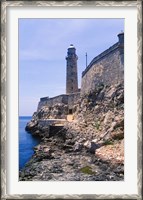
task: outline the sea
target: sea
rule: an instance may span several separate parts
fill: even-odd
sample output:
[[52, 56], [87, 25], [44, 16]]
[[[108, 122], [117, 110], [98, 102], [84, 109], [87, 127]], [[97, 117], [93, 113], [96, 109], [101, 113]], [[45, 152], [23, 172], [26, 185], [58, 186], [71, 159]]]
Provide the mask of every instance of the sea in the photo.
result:
[[40, 143], [40, 138], [33, 136], [29, 133], [25, 131], [25, 129], [27, 122], [28, 122], [33, 118], [29, 116], [20, 116], [19, 119], [19, 170], [21, 170], [30, 159], [32, 156], [34, 152], [32, 148]]

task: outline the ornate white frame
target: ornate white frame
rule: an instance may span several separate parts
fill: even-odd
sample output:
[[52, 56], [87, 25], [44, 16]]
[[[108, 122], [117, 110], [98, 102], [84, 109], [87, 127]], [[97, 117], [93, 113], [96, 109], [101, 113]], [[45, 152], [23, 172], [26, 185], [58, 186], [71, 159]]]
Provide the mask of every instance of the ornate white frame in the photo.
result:
[[[116, 199], [120, 199], [118, 198], [127, 199], [142, 199], [142, 193], [141, 195], [142, 185], [142, 59], [142, 28], [141, 30], [142, 24], [142, 0], [137, 0], [135, 1], [121, 1], [123, 2], [117, 1], [2, 1], [1, 4], [1, 56], [2, 60], [1, 67], [1, 118], [2, 116], [1, 125], [1, 199], [60, 199]], [[137, 95], [138, 103], [138, 125], [137, 129], [138, 133], [138, 170], [137, 174], [138, 178], [138, 195], [109, 195], [111, 194], [105, 195], [104, 194], [98, 195], [92, 195], [94, 194], [86, 195], [81, 194], [79, 195], [74, 194], [74, 195], [44, 195], [11, 195], [7, 194], [6, 189], [6, 150], [6, 130], [7, 132], [6, 125], [6, 100], [7, 102], [6, 93], [6, 70], [7, 72], [6, 63], [6, 51], [7, 44], [6, 37], [6, 8], [10, 6], [26, 6], [24, 5], [31, 6], [62, 6], [90, 6], [88, 5], [97, 6], [137, 6], [138, 12], [138, 34], [137, 38], [138, 44], [137, 43], [138, 57], [138, 63], [137, 67], [138, 73], [138, 97]]]

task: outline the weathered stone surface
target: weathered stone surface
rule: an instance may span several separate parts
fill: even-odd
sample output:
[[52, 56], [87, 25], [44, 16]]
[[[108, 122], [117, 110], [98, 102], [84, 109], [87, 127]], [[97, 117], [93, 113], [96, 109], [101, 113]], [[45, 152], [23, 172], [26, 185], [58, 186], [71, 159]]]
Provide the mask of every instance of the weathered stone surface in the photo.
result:
[[[93, 59], [89, 65], [85, 70], [82, 77], [81, 94], [83, 95], [89, 92], [90, 91], [92, 91], [97, 87], [102, 84], [107, 85], [113, 85], [118, 83], [124, 80], [124, 58], [123, 60], [124, 54], [124, 48], [118, 43], [117, 43], [111, 47], [104, 52], [99, 55]], [[100, 95], [98, 98], [102, 99], [104, 95], [104, 92], [100, 94]], [[115, 94], [111, 91], [110, 95], [114, 95]], [[122, 54], [121, 52], [122, 50]]]
[[66, 115], [68, 114], [68, 106], [66, 104], [62, 103], [57, 103], [51, 106], [47, 105], [47, 106], [40, 107], [42, 108], [38, 111], [37, 116], [38, 119], [66, 119]]
[[[108, 159], [101, 159], [100, 156], [98, 157], [93, 154], [89, 153], [85, 148], [80, 149], [80, 151], [75, 151], [69, 144], [71, 151], [66, 152], [68, 150], [60, 147], [65, 146], [63, 141], [60, 140], [60, 143], [58, 137], [53, 136], [47, 141], [43, 140], [43, 142], [35, 148], [35, 154], [33, 157], [25, 167], [20, 173], [20, 181], [57, 181], [111, 181], [109, 180], [118, 181], [123, 180], [124, 172], [122, 163], [115, 163], [113, 164], [108, 162]], [[106, 148], [107, 155], [108, 157], [108, 152]], [[75, 143], [78, 144], [80, 143]]]
[[83, 144], [78, 142], [75, 142], [74, 149], [74, 151], [81, 151], [83, 147]]
[[69, 94], [78, 92], [78, 82], [77, 67], [77, 62], [78, 58], [76, 54], [76, 50], [74, 46], [72, 45], [70, 45], [70, 48], [69, 46], [66, 59], [67, 61], [66, 76], [66, 94]]
[[92, 141], [87, 141], [84, 143], [84, 147], [86, 147], [89, 151], [91, 153], [95, 153], [96, 149], [100, 146], [99, 145]]
[[[83, 97], [81, 97], [75, 105], [75, 112], [74, 114], [75, 120], [71, 122], [67, 122], [60, 130], [53, 130], [53, 133], [46, 134], [49, 130], [47, 126], [36, 125], [36, 130], [33, 131], [42, 136], [42, 141], [34, 150], [35, 154], [20, 173], [20, 180], [23, 181], [29, 180], [34, 181], [42, 180], [51, 181], [57, 180], [66, 181], [119, 181], [124, 179], [124, 140], [123, 142], [124, 134], [124, 95], [123, 84], [118, 84], [114, 86], [102, 86], [91, 92]], [[51, 115], [51, 111], [44, 108], [39, 111], [42, 116]], [[39, 113], [35, 113], [32, 120], [29, 124], [34, 127], [34, 123], [34, 122], [38, 122]], [[104, 98], [98, 98], [102, 94], [104, 90]]]

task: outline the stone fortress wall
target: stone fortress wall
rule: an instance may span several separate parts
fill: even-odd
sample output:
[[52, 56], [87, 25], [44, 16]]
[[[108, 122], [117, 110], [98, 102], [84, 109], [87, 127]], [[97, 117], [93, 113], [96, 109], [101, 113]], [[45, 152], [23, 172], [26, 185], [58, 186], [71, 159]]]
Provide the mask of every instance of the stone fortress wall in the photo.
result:
[[51, 98], [47, 97], [40, 98], [40, 101], [38, 105], [38, 109], [37, 109], [38, 111], [41, 107], [45, 106], [49, 106], [50, 107], [56, 104], [61, 103], [68, 104], [68, 95], [64, 94], [60, 95], [59, 95]]
[[93, 59], [91, 62], [82, 74], [81, 94], [82, 95], [88, 93], [93, 90], [98, 86], [102, 84], [107, 85], [115, 84], [119, 82], [124, 81], [124, 35], [125, 34], [121, 33], [117, 36], [119, 37], [119, 41], [111, 47]]
[[107, 85], [115, 84], [119, 82], [124, 81], [124, 33], [119, 33], [121, 34], [118, 34], [119, 41], [108, 49], [106, 50], [102, 53], [94, 58], [84, 71], [83, 70], [82, 77], [81, 90], [77, 92], [68, 94], [63, 94], [52, 98], [46, 97], [40, 99], [37, 110], [39, 110], [41, 107], [46, 106], [50, 107], [56, 105], [54, 104], [62, 103], [68, 105], [69, 109], [72, 109], [73, 106], [80, 97], [87, 93], [88, 93], [93, 90], [98, 86], [102, 84]]
[[61, 103], [68, 105], [69, 109], [72, 108], [72, 107], [75, 103], [80, 97], [80, 92], [76, 93], [66, 94], [59, 95], [51, 98], [48, 97], [40, 98], [40, 101], [38, 105], [37, 111], [41, 109], [44, 106], [52, 107], [53, 106], [56, 104], [63, 104]]

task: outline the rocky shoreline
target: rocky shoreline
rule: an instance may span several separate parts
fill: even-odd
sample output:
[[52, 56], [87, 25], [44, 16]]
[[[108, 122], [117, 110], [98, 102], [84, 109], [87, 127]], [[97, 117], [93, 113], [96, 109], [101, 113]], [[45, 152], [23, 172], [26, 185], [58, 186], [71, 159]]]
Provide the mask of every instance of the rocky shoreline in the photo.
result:
[[[113, 145], [108, 145], [98, 144], [98, 145], [94, 143], [87, 145], [85, 141], [82, 146], [82, 141], [78, 142], [75, 142], [73, 136], [69, 135], [61, 135], [57, 134], [57, 135], [47, 138], [42, 139], [41, 143], [33, 149], [35, 152], [32, 158], [27, 164], [24, 169], [20, 173], [20, 181], [51, 181], [57, 180], [60, 181], [110, 181], [110, 180], [114, 181], [118, 181], [123, 180], [124, 172], [123, 159], [111, 161], [115, 156], [113, 153], [107, 153], [107, 149]], [[100, 154], [104, 155], [103, 152], [106, 154], [106, 158], [113, 156], [111, 160], [109, 159], [101, 158]], [[117, 152], [117, 144], [114, 144], [114, 150]], [[99, 149], [105, 147], [104, 151], [99, 152]]]
[[30, 132], [31, 134], [41, 136], [41, 143], [34, 148], [34, 154], [31, 159], [19, 173], [19, 180], [22, 181], [124, 181], [124, 91], [123, 84], [121, 83], [114, 86], [104, 86], [102, 85], [83, 97], [81, 97], [74, 107], [74, 120], [71, 122], [67, 122], [62, 126], [50, 129], [50, 126], [41, 126], [38, 122], [39, 120], [44, 119], [55, 117], [60, 118], [60, 117], [61, 111], [64, 105], [56, 105], [52, 108], [44, 107], [36, 113], [34, 113], [32, 120], [26, 125], [26, 131]]

